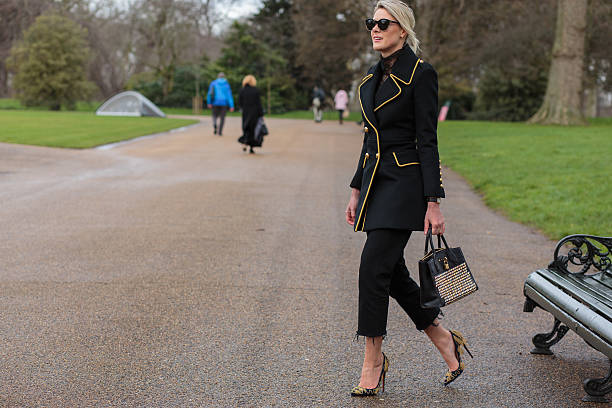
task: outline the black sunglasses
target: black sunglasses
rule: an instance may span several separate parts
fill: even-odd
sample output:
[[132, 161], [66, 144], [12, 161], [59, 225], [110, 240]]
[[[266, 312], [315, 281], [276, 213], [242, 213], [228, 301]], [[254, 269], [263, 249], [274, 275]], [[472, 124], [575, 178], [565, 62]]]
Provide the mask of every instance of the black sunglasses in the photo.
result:
[[394, 23], [399, 24], [399, 22], [391, 20], [385, 18], [378, 20], [378, 21], [372, 18], [369, 18], [365, 20], [366, 27], [370, 32], [377, 25], [383, 31], [384, 31], [389, 27], [390, 23]]

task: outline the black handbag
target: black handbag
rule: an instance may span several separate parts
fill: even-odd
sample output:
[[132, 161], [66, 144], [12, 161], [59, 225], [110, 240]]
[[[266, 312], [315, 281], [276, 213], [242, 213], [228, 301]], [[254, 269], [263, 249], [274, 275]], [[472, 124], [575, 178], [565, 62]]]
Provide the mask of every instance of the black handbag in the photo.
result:
[[[425, 246], [425, 256], [419, 262], [420, 296], [421, 307], [429, 308], [443, 307], [455, 302], [477, 291], [478, 287], [468, 266], [463, 255], [461, 248], [450, 248], [442, 234], [438, 235], [438, 248], [434, 249], [431, 227], [428, 231]], [[441, 240], [444, 244], [444, 248], [441, 247]]]
[[254, 138], [252, 146], [255, 147], [261, 147], [263, 143], [264, 137], [264, 136], [268, 135], [268, 130], [263, 118], [263, 116], [259, 117], [259, 118], [254, 131]]
[[259, 117], [256, 125], [254, 131], [253, 140], [249, 141], [247, 136], [244, 134], [238, 138], [238, 142], [242, 144], [249, 145], [249, 144], [253, 147], [261, 147], [263, 143], [264, 137], [269, 134], [268, 129], [264, 121], [263, 116]]

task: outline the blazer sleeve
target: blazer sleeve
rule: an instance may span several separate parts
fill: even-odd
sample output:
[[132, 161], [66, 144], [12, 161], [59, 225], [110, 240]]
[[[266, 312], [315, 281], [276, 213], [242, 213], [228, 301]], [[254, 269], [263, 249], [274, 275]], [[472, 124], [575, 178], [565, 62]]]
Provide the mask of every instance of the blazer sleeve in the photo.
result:
[[367, 146], [366, 142], [367, 140], [367, 134], [364, 133], [364, 138], [362, 147], [360, 155], [358, 162], [356, 171], [350, 183], [350, 188], [361, 189], [363, 174], [363, 164], [365, 157]]
[[414, 87], [415, 127], [416, 131], [417, 145], [424, 188], [424, 196], [439, 197], [445, 197], [442, 179], [441, 168], [441, 163], [439, 157], [437, 138], [438, 89], [437, 74], [431, 65], [423, 63], [423, 71], [416, 80]]

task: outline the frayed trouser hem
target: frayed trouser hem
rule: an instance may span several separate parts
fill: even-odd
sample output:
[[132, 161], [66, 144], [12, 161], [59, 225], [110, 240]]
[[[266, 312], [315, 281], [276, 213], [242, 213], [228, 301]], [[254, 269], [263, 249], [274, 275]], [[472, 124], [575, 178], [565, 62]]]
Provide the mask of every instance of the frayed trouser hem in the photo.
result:
[[369, 338], [382, 337], [384, 341], [387, 336], [387, 334], [386, 333], [377, 335], [369, 335], [361, 334], [358, 332], [356, 332], [353, 339], [353, 342], [359, 342], [360, 337], [361, 337], [365, 339]]
[[434, 325], [434, 321], [437, 319], [440, 319], [444, 314], [440, 308], [438, 311], [438, 314], [431, 319], [431, 322], [424, 326], [416, 326], [417, 330], [422, 331], [423, 331], [432, 325]]

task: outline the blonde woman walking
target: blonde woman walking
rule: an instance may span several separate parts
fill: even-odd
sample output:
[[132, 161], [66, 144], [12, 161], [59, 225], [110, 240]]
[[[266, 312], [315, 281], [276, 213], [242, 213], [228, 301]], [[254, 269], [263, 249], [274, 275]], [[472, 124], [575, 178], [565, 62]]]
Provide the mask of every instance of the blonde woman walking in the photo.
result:
[[389, 296], [393, 297], [405, 311], [417, 329], [425, 332], [448, 366], [442, 384], [448, 385], [463, 373], [464, 365], [461, 359], [467, 343], [460, 332], [445, 329], [438, 319], [439, 309], [427, 309], [420, 306], [419, 286], [411, 279], [403, 257], [404, 249], [413, 231], [426, 231], [431, 227], [433, 235], [444, 233], [445, 223], [440, 207], [440, 199], [445, 198], [437, 142], [437, 75], [432, 66], [417, 57], [419, 43], [414, 32], [415, 21], [412, 9], [400, 0], [381, 0], [376, 4], [373, 17], [364, 21], [371, 36], [373, 49], [381, 54], [381, 60], [370, 69], [359, 85], [358, 94], [361, 102], [365, 136], [356, 171], [350, 184], [352, 191], [346, 211], [346, 220], [355, 230], [367, 232], [359, 270], [359, 299], [357, 335], [365, 337], [365, 351], [359, 384], [350, 391], [352, 396], [373, 396], [384, 390], [384, 382], [389, 366], [389, 359], [382, 351], [382, 344], [386, 331]]
[[262, 143], [257, 143], [255, 136], [255, 129], [259, 118], [263, 116], [263, 110], [260, 93], [256, 86], [256, 78], [252, 75], [246, 75], [242, 82], [242, 88], [239, 94], [239, 105], [242, 111], [242, 122], [243, 136], [238, 140], [245, 144], [244, 150], [246, 151], [246, 146], [249, 146], [249, 153], [254, 154], [253, 147], [260, 147]]

